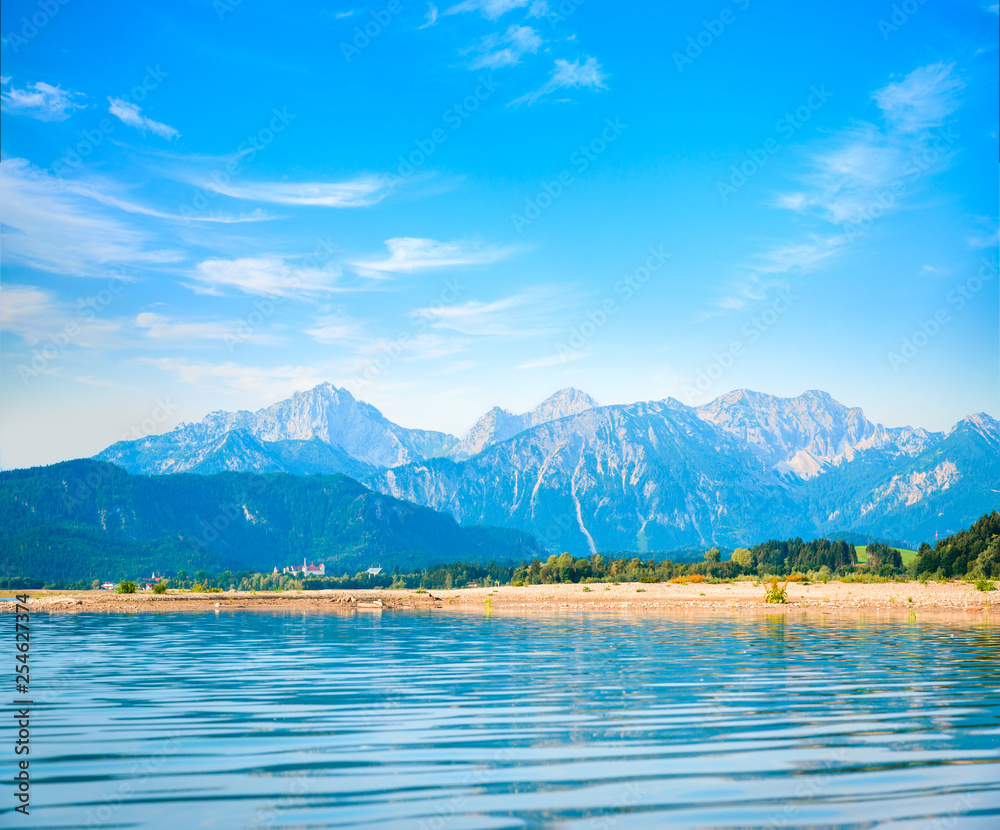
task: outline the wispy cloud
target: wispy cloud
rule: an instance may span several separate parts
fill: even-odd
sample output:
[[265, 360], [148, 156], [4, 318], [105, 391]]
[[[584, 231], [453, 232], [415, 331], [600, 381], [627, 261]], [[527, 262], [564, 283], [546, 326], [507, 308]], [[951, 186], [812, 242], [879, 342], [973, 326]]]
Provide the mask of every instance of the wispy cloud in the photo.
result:
[[446, 15], [470, 12], [479, 12], [488, 19], [495, 20], [510, 11], [521, 8], [530, 7], [528, 15], [538, 15], [541, 4], [530, 0], [465, 0], [447, 9]]
[[363, 323], [341, 313], [322, 315], [316, 318], [314, 328], [306, 329], [305, 333], [318, 342], [329, 345], [351, 343], [355, 343], [368, 339]]
[[366, 365], [374, 358], [399, 352], [399, 359], [407, 361], [428, 360], [437, 359], [458, 353], [463, 349], [465, 341], [459, 338], [447, 337], [424, 333], [407, 338], [402, 344], [398, 339], [377, 339], [367, 341], [359, 352]]
[[804, 272], [814, 268], [824, 261], [837, 254], [846, 241], [842, 236], [820, 236], [812, 235], [808, 240], [776, 246], [757, 255], [755, 263], [750, 266], [751, 270], [761, 274], [775, 274], [793, 271]]
[[133, 127], [145, 133], [147, 130], [166, 139], [171, 140], [181, 135], [176, 129], [166, 124], [155, 121], [141, 114], [141, 108], [134, 104], [115, 97], [108, 97], [109, 105], [109, 112], [125, 124]]
[[0, 107], [5, 112], [17, 115], [25, 115], [43, 121], [62, 121], [68, 119], [74, 110], [86, 108], [86, 104], [81, 101], [85, 96], [81, 93], [64, 90], [57, 86], [52, 86], [44, 82], [34, 82], [22, 90], [10, 85], [10, 78], [3, 78], [3, 85], [9, 88], [0, 92]]
[[883, 114], [882, 125], [861, 122], [837, 135], [812, 157], [809, 171], [802, 179], [804, 186], [801, 190], [780, 195], [775, 202], [777, 206], [803, 213], [811, 213], [834, 224], [857, 223], [876, 210], [881, 216], [888, 208], [879, 194], [896, 185], [894, 195], [924, 175], [945, 169], [954, 153], [951, 143], [955, 140], [942, 129], [960, 104], [959, 92], [965, 86], [951, 65], [936, 63], [916, 69], [900, 81], [893, 82], [873, 93], [873, 99]]
[[426, 23], [418, 27], [418, 31], [434, 25], [437, 21], [438, 17], [438, 8], [432, 3], [431, 3], [425, 16]]
[[[91, 315], [82, 316], [71, 305], [60, 300], [53, 292], [31, 285], [8, 284], [0, 286], [0, 329], [23, 339], [31, 347], [43, 341], [47, 343], [61, 335], [70, 345], [83, 348], [95, 348], [107, 345], [120, 328], [118, 322]], [[73, 334], [71, 338], [66, 333], [71, 325]]]
[[390, 254], [386, 259], [358, 261], [349, 263], [361, 273], [376, 276], [385, 273], [406, 273], [435, 268], [488, 265], [505, 259], [515, 253], [518, 249], [510, 246], [484, 245], [476, 242], [462, 241], [442, 242], [425, 238], [399, 237], [386, 240], [385, 244]]
[[63, 180], [66, 192], [76, 193], [103, 205], [115, 208], [124, 212], [179, 222], [234, 224], [253, 222], [272, 221], [283, 217], [271, 215], [258, 208], [246, 214], [235, 215], [210, 213], [202, 214], [193, 213], [186, 215], [167, 212], [135, 202], [118, 192], [122, 189], [118, 184], [109, 180], [86, 179], [82, 180]]
[[587, 352], [573, 351], [574, 352], [567, 351], [562, 353], [557, 353], [540, 358], [526, 361], [519, 364], [514, 367], [517, 370], [529, 370], [542, 368], [546, 368], [571, 362], [590, 357], [591, 353]]
[[119, 264], [137, 265], [175, 262], [181, 257], [177, 252], [151, 248], [147, 235], [110, 217], [90, 200], [75, 192], [72, 185], [42, 172], [23, 159], [11, 158], [0, 161], [0, 216], [3, 222], [3, 248], [7, 258], [42, 270], [75, 276], [107, 276], [108, 266]]
[[189, 321], [144, 311], [136, 316], [135, 325], [148, 339], [177, 344], [188, 344], [207, 341], [222, 341], [231, 335], [232, 323], [224, 321]]
[[209, 259], [198, 264], [190, 276], [195, 282], [188, 286], [198, 293], [218, 295], [236, 291], [246, 294], [292, 298], [300, 298], [334, 291], [336, 279], [341, 275], [339, 269], [294, 268], [282, 258], [272, 255], [234, 259]]
[[328, 368], [324, 366], [314, 367], [289, 364], [265, 367], [241, 365], [231, 361], [216, 363], [205, 361], [195, 361], [174, 357], [141, 359], [141, 362], [173, 375], [184, 383], [195, 386], [223, 387], [233, 391], [255, 394], [262, 405], [289, 397], [296, 392], [313, 387], [329, 380]]
[[462, 304], [418, 309], [415, 313], [430, 321], [431, 328], [446, 329], [472, 336], [530, 336], [555, 333], [559, 328], [552, 316], [566, 297], [552, 288], [541, 287], [489, 302], [471, 300]]
[[291, 183], [263, 182], [221, 185], [213, 181], [198, 182], [199, 186], [235, 199], [285, 205], [345, 208], [370, 206], [379, 202], [389, 193], [390, 183], [386, 178], [379, 176], [365, 176], [342, 182], [313, 182]]
[[920, 133], [943, 125], [948, 117], [956, 111], [960, 104], [958, 93], [965, 85], [964, 81], [955, 75], [953, 65], [938, 63], [917, 68], [901, 81], [891, 83], [874, 93], [873, 98], [883, 113], [889, 129], [909, 133]]
[[558, 90], [565, 89], [587, 88], [596, 89], [607, 89], [605, 83], [606, 77], [596, 59], [588, 56], [581, 64], [580, 58], [571, 63], [562, 59], [556, 59], [554, 68], [550, 79], [539, 88], [518, 98], [511, 102], [510, 106], [518, 106], [522, 104], [532, 105], [542, 98]]
[[535, 54], [543, 42], [537, 31], [530, 27], [511, 24], [504, 33], [493, 33], [484, 38], [474, 50], [481, 54], [469, 65], [473, 70], [482, 68], [495, 69], [508, 66], [517, 66], [524, 54]]

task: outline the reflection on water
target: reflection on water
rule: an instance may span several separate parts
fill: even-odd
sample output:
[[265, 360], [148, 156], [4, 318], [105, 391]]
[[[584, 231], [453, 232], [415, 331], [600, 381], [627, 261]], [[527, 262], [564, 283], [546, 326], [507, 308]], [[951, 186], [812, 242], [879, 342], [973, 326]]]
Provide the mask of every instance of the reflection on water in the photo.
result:
[[469, 830], [473, 828], [840, 827], [957, 828], [1000, 827], [1000, 632], [988, 625], [747, 617], [453, 616], [439, 613], [87, 615], [34, 617], [32, 634], [33, 692], [42, 703], [33, 717], [31, 822], [13, 814], [10, 798], [0, 801], [1, 824], [38, 827], [262, 827]]

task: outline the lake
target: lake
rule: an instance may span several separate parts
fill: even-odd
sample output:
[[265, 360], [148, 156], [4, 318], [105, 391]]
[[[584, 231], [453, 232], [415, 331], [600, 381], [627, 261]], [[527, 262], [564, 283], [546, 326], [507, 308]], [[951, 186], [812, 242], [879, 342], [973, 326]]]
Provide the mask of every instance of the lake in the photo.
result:
[[798, 827], [997, 828], [1000, 824], [1000, 631], [987, 624], [955, 621], [772, 615], [501, 615], [370, 611], [324, 614], [225, 612], [215, 613], [32, 615], [32, 725], [32, 808], [29, 820], [13, 813], [10, 793], [0, 800], [1, 824], [14, 827], [315, 828], [470, 830], [481, 828], [608, 828]]

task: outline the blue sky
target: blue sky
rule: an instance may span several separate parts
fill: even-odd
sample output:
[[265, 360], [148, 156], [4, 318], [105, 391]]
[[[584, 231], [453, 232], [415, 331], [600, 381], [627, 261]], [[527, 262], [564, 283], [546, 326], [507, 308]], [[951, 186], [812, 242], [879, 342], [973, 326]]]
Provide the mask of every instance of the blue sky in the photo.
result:
[[401, 424], [463, 433], [492, 404], [523, 412], [557, 389], [572, 384], [608, 404], [673, 397], [695, 405], [741, 386], [788, 397], [818, 387], [886, 424], [944, 429], [976, 410], [1000, 416], [997, 5], [986, 2], [826, 3], [693, 2], [685, 4], [477, 0], [456, 3], [292, 4], [266, 0], [88, 4], [8, 0], [2, 7], [2, 271], [0, 275], [0, 466], [22, 466], [93, 454], [124, 435], [162, 431], [216, 409], [258, 408], [326, 380], [347, 388]]

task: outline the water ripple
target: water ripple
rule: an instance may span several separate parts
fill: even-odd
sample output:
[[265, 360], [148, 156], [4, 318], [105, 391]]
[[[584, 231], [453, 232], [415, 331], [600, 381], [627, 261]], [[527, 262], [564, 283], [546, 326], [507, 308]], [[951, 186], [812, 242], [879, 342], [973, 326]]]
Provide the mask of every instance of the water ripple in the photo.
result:
[[475, 617], [396, 613], [366, 615], [241, 613], [35, 617], [32, 652], [36, 707], [32, 740], [32, 827], [229, 827], [475, 830], [554, 827], [578, 830], [684, 827], [995, 828], [1000, 823], [1000, 634], [988, 625], [736, 618]]

